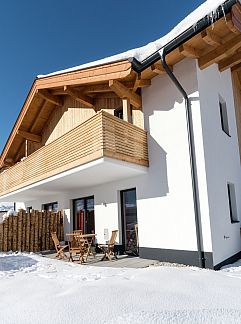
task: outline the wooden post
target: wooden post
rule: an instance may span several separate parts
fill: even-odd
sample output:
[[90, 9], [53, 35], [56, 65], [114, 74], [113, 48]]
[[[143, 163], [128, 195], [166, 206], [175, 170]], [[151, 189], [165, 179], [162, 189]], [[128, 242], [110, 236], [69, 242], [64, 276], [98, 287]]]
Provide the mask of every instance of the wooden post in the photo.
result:
[[46, 239], [45, 241], [46, 233], [46, 212], [43, 212], [42, 215], [42, 251], [46, 250]]
[[4, 251], [3, 250], [3, 223], [0, 223], [0, 252]]
[[6, 252], [8, 251], [8, 226], [9, 218], [8, 218], [4, 221], [3, 226], [3, 251]]
[[54, 248], [53, 241], [51, 237], [51, 234], [54, 230], [54, 217], [55, 213], [53, 212], [51, 212], [50, 219], [50, 249], [52, 250]]
[[17, 250], [17, 243], [18, 233], [17, 226], [18, 216], [11, 216], [13, 217], [12, 220], [12, 251], [16, 252]]
[[13, 240], [13, 217], [15, 216], [9, 216], [8, 219], [8, 238], [7, 251], [9, 251], [13, 250], [12, 242]]
[[123, 120], [127, 121], [127, 122], [131, 123], [131, 113], [130, 100], [128, 98], [124, 98], [122, 99], [123, 105]]
[[18, 224], [17, 228], [18, 232], [17, 247], [18, 252], [19, 251], [22, 251], [22, 225], [23, 211], [21, 210], [18, 214]]
[[39, 214], [38, 218], [39, 224], [38, 229], [39, 235], [38, 233], [39, 241], [39, 251], [42, 251], [42, 224], [43, 214], [40, 212], [38, 212], [38, 216]]
[[47, 211], [46, 224], [46, 250], [49, 250], [50, 248], [50, 244], [49, 246], [50, 240], [50, 222], [51, 212]]
[[26, 138], [25, 143], [25, 157], [28, 157], [28, 141]]
[[25, 227], [26, 233], [26, 251], [29, 252], [30, 252], [30, 232], [31, 226], [30, 222], [31, 222], [30, 218], [30, 214], [28, 212], [26, 215], [26, 229]]
[[22, 212], [22, 249], [20, 250], [24, 251], [28, 250], [26, 248], [26, 228], [27, 218], [27, 214], [24, 212]]
[[34, 252], [39, 252], [39, 248], [38, 239], [39, 238], [38, 231], [39, 222], [38, 221], [38, 212], [36, 211], [34, 211], [35, 224], [34, 228], [35, 226], [34, 231], [34, 244], [33, 248]]

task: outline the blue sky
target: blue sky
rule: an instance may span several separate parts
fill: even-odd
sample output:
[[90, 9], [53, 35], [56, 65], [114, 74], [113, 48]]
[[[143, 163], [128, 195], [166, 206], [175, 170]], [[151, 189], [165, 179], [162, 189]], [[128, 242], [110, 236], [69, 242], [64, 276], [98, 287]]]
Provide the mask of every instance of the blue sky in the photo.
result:
[[188, 14], [205, 0], [174, 0], [170, 1], [158, 0], [123, 0], [119, 1], [109, 0], [91, 0], [87, 1], [73, 0], [43, 0], [39, 1], [27, 0], [9, 0], [1, 2], [0, 19], [0, 37], [1, 41], [0, 62], [0, 91], [1, 97], [0, 120], [0, 153], [3, 148], [35, 77], [39, 74], [43, 74], [74, 66], [125, 51], [129, 49], [141, 46], [160, 37], [171, 29]]

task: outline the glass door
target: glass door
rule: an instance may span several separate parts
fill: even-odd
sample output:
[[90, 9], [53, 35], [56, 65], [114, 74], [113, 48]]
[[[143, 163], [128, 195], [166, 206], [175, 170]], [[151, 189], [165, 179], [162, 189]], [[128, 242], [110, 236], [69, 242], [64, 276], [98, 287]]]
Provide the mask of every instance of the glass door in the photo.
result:
[[136, 196], [136, 189], [131, 189], [127, 190], [121, 191], [121, 202], [122, 218], [122, 222], [123, 234], [122, 232], [123, 241], [126, 253], [135, 254], [133, 255], [138, 255], [138, 248], [137, 244], [138, 240], [137, 215]]
[[73, 202], [73, 215], [74, 213], [73, 222], [73, 230], [81, 230], [83, 234], [88, 234], [95, 233], [94, 212], [94, 198], [92, 195], [91, 197], [87, 197], [76, 199]]

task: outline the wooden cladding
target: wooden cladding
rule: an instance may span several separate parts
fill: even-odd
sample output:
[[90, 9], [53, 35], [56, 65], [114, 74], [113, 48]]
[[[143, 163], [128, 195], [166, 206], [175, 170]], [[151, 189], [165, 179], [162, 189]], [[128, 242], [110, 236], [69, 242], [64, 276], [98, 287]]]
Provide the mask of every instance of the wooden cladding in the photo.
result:
[[146, 131], [142, 129], [109, 114], [103, 110], [83, 123], [54, 141], [36, 151], [24, 160], [16, 164], [7, 170], [3, 171], [0, 175], [0, 195], [3, 195], [68, 170], [81, 165], [103, 157], [107, 157], [141, 165], [148, 166], [147, 136]]
[[54, 245], [51, 236], [51, 232], [56, 232], [59, 239], [61, 242], [64, 238], [63, 219], [63, 213], [61, 212], [53, 213], [55, 212], [44, 212], [34, 211], [30, 213], [26, 213], [25, 211], [21, 211], [15, 216], [10, 216], [5, 219], [0, 225], [0, 252], [14, 251], [38, 252], [46, 250], [50, 250], [54, 249]]

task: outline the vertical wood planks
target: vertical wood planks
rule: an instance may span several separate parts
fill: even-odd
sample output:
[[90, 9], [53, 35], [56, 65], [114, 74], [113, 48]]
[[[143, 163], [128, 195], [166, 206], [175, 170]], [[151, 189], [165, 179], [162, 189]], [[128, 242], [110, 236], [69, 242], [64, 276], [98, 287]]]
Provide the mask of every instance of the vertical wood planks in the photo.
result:
[[64, 236], [63, 223], [63, 213], [61, 212], [56, 213], [52, 212], [44, 212], [34, 211], [30, 213], [26, 213], [25, 211], [20, 211], [17, 216], [8, 216], [0, 225], [0, 252], [3, 251], [5, 252], [10, 251], [18, 251], [37, 252], [45, 250], [53, 249], [54, 247], [51, 237], [51, 233], [55, 231], [57, 232], [59, 240], [63, 240]]

